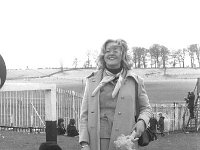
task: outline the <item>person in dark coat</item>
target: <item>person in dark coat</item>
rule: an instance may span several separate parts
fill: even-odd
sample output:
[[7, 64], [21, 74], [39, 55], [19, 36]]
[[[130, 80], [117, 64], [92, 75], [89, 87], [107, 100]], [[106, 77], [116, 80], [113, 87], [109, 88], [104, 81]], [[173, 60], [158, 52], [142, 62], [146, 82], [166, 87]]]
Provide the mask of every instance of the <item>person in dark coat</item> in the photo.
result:
[[64, 126], [64, 119], [63, 118], [59, 118], [58, 121], [57, 134], [60, 135], [64, 135], [66, 132], [66, 130]]
[[150, 128], [153, 134], [154, 138], [154, 140], [157, 140], [156, 130], [158, 125], [158, 122], [154, 115], [152, 116], [154, 117], [151, 117], [149, 122], [150, 124]]
[[162, 113], [160, 113], [159, 116], [160, 117], [158, 123], [158, 128], [161, 134], [161, 136], [162, 136], [166, 135], [164, 133], [164, 118], [166, 118], [162, 116]]
[[67, 126], [67, 136], [73, 137], [79, 135], [79, 134], [75, 126], [75, 119], [70, 119], [70, 121], [68, 125]]
[[194, 104], [195, 96], [194, 92], [190, 92], [190, 94], [188, 94], [188, 107], [190, 111], [190, 117], [193, 118], [194, 118]]

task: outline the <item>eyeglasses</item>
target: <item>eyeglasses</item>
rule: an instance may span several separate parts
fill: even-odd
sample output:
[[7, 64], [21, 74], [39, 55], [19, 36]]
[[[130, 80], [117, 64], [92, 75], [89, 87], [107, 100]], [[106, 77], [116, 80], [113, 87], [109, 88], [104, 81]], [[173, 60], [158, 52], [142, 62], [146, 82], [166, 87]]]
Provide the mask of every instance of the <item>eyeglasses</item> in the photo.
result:
[[112, 46], [108, 48], [106, 48], [105, 53], [109, 53], [114, 52], [112, 53], [117, 53], [121, 52], [121, 46]]

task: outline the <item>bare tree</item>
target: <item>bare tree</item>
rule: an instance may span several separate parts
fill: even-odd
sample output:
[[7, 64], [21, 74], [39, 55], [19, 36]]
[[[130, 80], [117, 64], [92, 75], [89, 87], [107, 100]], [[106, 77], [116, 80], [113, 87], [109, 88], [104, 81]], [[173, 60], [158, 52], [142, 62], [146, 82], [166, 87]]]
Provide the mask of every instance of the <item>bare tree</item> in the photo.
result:
[[163, 67], [164, 68], [166, 68], [166, 63], [168, 59], [169, 52], [168, 48], [164, 46], [160, 46], [160, 53], [162, 61]]
[[175, 51], [171, 52], [171, 55], [170, 55], [172, 59], [172, 61], [170, 63], [174, 69], [176, 66], [177, 62], [178, 58], [177, 60], [177, 55]]
[[92, 51], [92, 61], [93, 59], [92, 64], [94, 64], [96, 68], [97, 64], [97, 59], [99, 55], [99, 52], [97, 50], [93, 50], [95, 51]]
[[198, 43], [197, 47], [196, 54], [198, 61], [199, 67], [200, 69], [200, 47]]
[[78, 58], [75, 58], [73, 62], [73, 63], [72, 67], [73, 65], [76, 70], [78, 63]]
[[198, 47], [197, 49], [197, 44], [191, 44], [188, 48], [188, 50], [190, 58], [191, 64], [191, 68], [194, 68], [194, 53], [197, 51]]
[[200, 49], [199, 44], [191, 44], [188, 49], [189, 50], [189, 54], [191, 58], [191, 63], [195, 64], [194, 63], [194, 54], [196, 54], [199, 66], [200, 68]]
[[87, 59], [84, 64], [83, 66], [84, 68], [88, 68], [92, 67], [91, 58], [91, 51], [88, 50], [86, 54], [87, 58]]
[[174, 55], [176, 55], [177, 60], [178, 58], [179, 66], [184, 68], [185, 66], [185, 56], [187, 49], [183, 48], [184, 49], [179, 49], [174, 52]]
[[135, 68], [137, 68], [137, 56], [136, 51], [137, 47], [133, 47], [132, 50], [132, 56], [133, 56], [132, 60]]
[[147, 67], [146, 63], [147, 49], [146, 49], [142, 47], [134, 47], [132, 48], [133, 56], [133, 61], [135, 65], [136, 68], [141, 68], [141, 66], [142, 64], [144, 69], [145, 68]]
[[60, 70], [62, 73], [64, 69], [63, 68], [63, 60], [61, 58], [60, 63]]
[[142, 59], [142, 63], [144, 68], [147, 68], [147, 61], [146, 63], [147, 60], [146, 59], [148, 51], [148, 49], [141, 47], [141, 51], [142, 55], [141, 54]]
[[154, 44], [149, 48], [149, 52], [151, 56], [151, 60], [154, 61], [155, 65], [155, 68], [160, 67], [159, 61], [160, 53], [161, 55], [160, 46], [159, 44]]

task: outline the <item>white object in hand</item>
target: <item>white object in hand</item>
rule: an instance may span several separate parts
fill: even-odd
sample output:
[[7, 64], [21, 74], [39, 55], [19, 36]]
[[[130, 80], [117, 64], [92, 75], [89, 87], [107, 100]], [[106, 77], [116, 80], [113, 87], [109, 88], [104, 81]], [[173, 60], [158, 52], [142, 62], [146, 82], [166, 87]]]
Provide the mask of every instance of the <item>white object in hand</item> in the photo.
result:
[[117, 148], [121, 150], [136, 150], [135, 147], [135, 143], [132, 141], [136, 141], [138, 139], [135, 139], [135, 131], [132, 131], [134, 132], [130, 135], [125, 136], [123, 133], [122, 135], [118, 137], [116, 141], [114, 141], [114, 143], [116, 147]]

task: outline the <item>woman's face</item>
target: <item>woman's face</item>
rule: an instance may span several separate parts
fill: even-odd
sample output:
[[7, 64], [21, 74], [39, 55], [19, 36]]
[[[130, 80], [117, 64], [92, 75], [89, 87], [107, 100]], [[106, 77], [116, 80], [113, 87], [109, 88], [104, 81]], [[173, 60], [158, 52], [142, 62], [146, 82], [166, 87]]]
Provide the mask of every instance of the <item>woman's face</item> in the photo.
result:
[[122, 47], [118, 45], [116, 44], [118, 43], [112, 42], [111, 42], [106, 45], [105, 55], [104, 53], [104, 58], [107, 68], [111, 69], [115, 69], [120, 68], [121, 63], [122, 59]]

